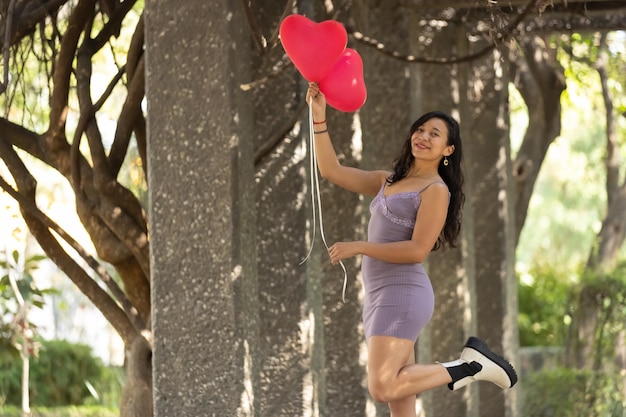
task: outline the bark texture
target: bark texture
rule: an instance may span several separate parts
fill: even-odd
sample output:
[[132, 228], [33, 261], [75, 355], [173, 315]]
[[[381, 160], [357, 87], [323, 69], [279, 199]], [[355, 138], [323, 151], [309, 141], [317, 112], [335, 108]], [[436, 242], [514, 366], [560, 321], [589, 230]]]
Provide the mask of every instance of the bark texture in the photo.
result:
[[249, 324], [255, 320], [256, 295], [249, 288], [255, 286], [254, 247], [244, 242], [252, 238], [253, 210], [245, 210], [245, 204], [250, 202], [245, 184], [253, 181], [252, 147], [240, 144], [246, 139], [247, 107], [237, 87], [243, 77], [237, 64], [247, 52], [239, 37], [240, 27], [234, 24], [242, 19], [242, 10], [228, 2], [215, 2], [200, 5], [147, 2], [146, 17], [148, 55], [147, 88], [150, 144], [148, 148], [150, 193], [151, 244], [154, 348], [153, 352], [154, 416], [199, 416], [254, 415], [255, 376], [257, 339]]

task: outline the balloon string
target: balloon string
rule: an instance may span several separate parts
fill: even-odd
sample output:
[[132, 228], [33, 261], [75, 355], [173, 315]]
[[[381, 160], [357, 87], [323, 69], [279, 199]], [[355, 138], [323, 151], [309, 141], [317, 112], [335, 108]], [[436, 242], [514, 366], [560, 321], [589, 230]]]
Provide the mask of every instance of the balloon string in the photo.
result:
[[[314, 136], [314, 129], [311, 99], [309, 103], [309, 134], [310, 164], [311, 194], [312, 216], [312, 222], [311, 243], [308, 254], [300, 263], [301, 266], [311, 255], [314, 244], [316, 228], [316, 211], [319, 216], [320, 226], [320, 234], [323, 242], [327, 250], [329, 249], [326, 241], [324, 232], [319, 179], [319, 175], [317, 167], [317, 157]], [[342, 261], [338, 261], [344, 272], [344, 277], [342, 291], [342, 299], [345, 304], [345, 296], [347, 285], [347, 271]]]
[[316, 210], [315, 189], [316, 179], [313, 177], [317, 175], [316, 164], [316, 160], [313, 137], [312, 109], [309, 106], [309, 128], [310, 132], [309, 151], [310, 170], [311, 192], [312, 221], [311, 238], [309, 250], [306, 256], [299, 264], [300, 266], [307, 261], [311, 254], [314, 246], [316, 226]]

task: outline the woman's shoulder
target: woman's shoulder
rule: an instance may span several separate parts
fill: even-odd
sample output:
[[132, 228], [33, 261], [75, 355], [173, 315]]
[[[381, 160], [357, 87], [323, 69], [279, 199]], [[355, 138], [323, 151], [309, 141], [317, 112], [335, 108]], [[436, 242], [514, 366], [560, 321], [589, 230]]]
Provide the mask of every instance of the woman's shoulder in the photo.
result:
[[442, 204], [448, 204], [450, 199], [450, 193], [448, 187], [443, 180], [437, 180], [439, 181], [434, 181], [428, 184], [421, 189], [419, 193], [421, 202], [422, 201], [426, 200], [434, 202], [438, 202]]
[[431, 190], [438, 193], [446, 193], [446, 195], [449, 191], [447, 184], [440, 178], [431, 181], [425, 184], [419, 191], [421, 193]]

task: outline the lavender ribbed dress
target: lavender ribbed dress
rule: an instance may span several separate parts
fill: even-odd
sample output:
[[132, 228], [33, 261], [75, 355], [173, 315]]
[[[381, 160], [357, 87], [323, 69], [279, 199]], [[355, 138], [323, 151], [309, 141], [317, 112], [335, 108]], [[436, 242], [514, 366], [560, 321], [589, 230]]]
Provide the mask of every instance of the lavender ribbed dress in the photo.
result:
[[[363, 314], [364, 328], [367, 341], [373, 335], [391, 336], [415, 341], [432, 316], [434, 307], [434, 293], [428, 276], [420, 263], [404, 264], [396, 264], [383, 261], [363, 255], [362, 272], [365, 295]], [[368, 228], [368, 241], [381, 243], [407, 240], [411, 239], [417, 213], [421, 200], [420, 193], [430, 185], [419, 191], [413, 192], [403, 192], [387, 196], [384, 195], [385, 183], [369, 206], [371, 215]]]

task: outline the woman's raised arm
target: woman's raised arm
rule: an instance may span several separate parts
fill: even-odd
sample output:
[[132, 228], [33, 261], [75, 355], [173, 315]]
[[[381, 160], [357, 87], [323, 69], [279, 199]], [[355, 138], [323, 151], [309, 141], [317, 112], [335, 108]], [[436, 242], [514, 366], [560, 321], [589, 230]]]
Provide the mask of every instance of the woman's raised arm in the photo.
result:
[[380, 170], [376, 171], [369, 171], [356, 168], [343, 166], [339, 161], [330, 138], [330, 134], [328, 125], [326, 121], [326, 100], [323, 93], [319, 89], [316, 83], [309, 83], [309, 88], [306, 97], [307, 102], [312, 108], [314, 128], [315, 144], [317, 155], [317, 161], [319, 170], [322, 177], [339, 186], [346, 189], [360, 194], [371, 195], [376, 195], [384, 182], [390, 174], [390, 172]]

